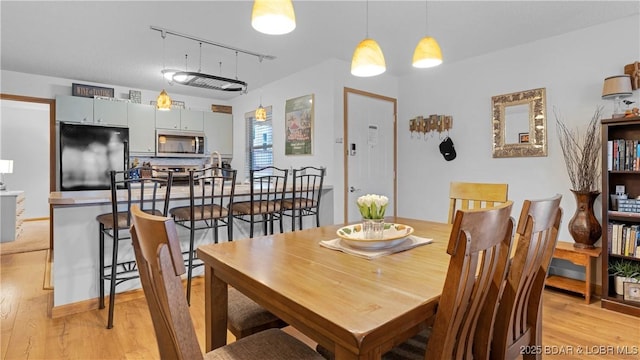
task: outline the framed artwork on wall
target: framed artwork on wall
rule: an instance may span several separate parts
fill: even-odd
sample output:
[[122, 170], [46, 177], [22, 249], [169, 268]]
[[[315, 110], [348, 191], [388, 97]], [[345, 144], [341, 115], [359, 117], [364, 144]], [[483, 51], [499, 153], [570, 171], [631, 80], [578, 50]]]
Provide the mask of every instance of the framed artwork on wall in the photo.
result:
[[547, 157], [547, 133], [546, 110], [546, 88], [539, 88], [495, 96], [491, 97], [492, 107], [491, 125], [493, 132], [492, 136], [493, 158], [522, 157]]
[[314, 104], [314, 95], [312, 94], [286, 100], [285, 109], [285, 155], [312, 155], [313, 143]]

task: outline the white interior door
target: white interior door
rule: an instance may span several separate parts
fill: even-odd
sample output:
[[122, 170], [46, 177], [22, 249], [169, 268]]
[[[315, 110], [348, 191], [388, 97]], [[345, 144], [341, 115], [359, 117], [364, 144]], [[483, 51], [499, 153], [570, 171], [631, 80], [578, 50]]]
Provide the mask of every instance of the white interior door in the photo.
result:
[[396, 99], [345, 88], [345, 146], [346, 150], [345, 161], [346, 172], [345, 191], [345, 206], [346, 222], [358, 221], [361, 217], [355, 201], [358, 197], [367, 194], [386, 195], [389, 199], [389, 204], [386, 211], [386, 215], [396, 215], [396, 178], [395, 174], [396, 164], [396, 146], [395, 142], [396, 124], [395, 118], [396, 106]]

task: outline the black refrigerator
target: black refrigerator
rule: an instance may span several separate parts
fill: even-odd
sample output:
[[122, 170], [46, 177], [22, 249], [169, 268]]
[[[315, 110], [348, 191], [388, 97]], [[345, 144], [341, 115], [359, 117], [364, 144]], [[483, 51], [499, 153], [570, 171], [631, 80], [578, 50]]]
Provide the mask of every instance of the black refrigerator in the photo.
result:
[[60, 123], [60, 191], [81, 190], [105, 190], [110, 189], [110, 180], [109, 171], [113, 170], [122, 171], [129, 167], [128, 129], [126, 128]]

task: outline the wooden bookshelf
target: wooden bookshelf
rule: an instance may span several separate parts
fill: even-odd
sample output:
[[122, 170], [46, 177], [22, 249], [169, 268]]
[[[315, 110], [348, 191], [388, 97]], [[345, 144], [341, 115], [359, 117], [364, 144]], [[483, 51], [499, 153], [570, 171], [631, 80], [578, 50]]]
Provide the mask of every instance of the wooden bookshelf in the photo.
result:
[[610, 203], [610, 194], [615, 194], [615, 185], [624, 185], [629, 199], [634, 199], [640, 195], [640, 169], [609, 168], [609, 149], [608, 142], [615, 140], [631, 140], [640, 141], [640, 117], [626, 118], [602, 119], [602, 221], [603, 231], [601, 244], [602, 252], [601, 260], [602, 268], [602, 292], [601, 303], [604, 308], [640, 317], [640, 303], [631, 301], [625, 301], [623, 297], [615, 293], [614, 288], [613, 277], [609, 275], [609, 267], [612, 261], [623, 259], [629, 261], [640, 262], [640, 257], [611, 254], [611, 238], [607, 230], [611, 222], [633, 225], [640, 224], [640, 213], [621, 212], [613, 210]]

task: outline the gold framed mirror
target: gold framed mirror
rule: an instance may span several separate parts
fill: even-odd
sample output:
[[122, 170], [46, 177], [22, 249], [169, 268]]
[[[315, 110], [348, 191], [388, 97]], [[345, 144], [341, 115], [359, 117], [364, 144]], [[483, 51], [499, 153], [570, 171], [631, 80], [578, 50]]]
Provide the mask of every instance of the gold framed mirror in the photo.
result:
[[547, 156], [546, 96], [546, 88], [540, 88], [496, 96], [492, 97], [493, 158], [513, 157], [532, 157]]

